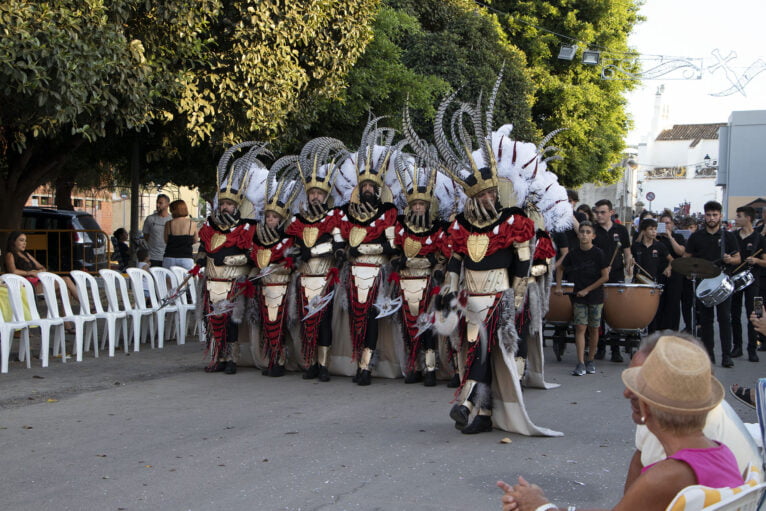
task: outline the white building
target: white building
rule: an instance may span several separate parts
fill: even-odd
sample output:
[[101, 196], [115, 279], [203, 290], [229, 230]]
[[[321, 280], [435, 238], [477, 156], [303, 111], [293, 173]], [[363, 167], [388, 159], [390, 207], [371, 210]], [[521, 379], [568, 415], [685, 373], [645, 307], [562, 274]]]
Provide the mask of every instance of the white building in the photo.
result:
[[737, 207], [749, 205], [755, 207], [758, 216], [763, 218], [766, 193], [766, 172], [763, 165], [766, 160], [766, 111], [736, 111], [731, 113], [728, 125], [721, 129], [720, 149], [721, 161], [721, 169], [716, 182], [724, 188], [724, 213], [727, 218], [734, 218]]
[[646, 203], [646, 207], [656, 212], [666, 209], [673, 211], [702, 212], [704, 203], [711, 200], [722, 201], [722, 191], [716, 184], [718, 164], [718, 131], [727, 123], [710, 123], [706, 124], [676, 124], [672, 128], [663, 130], [652, 140], [638, 144], [637, 198]]

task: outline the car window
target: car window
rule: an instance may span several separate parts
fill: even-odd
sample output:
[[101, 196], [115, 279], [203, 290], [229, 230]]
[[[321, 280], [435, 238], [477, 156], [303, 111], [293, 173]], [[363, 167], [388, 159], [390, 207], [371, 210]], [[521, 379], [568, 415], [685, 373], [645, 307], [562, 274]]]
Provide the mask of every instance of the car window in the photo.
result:
[[83, 227], [83, 229], [88, 230], [93, 230], [100, 231], [101, 229], [99, 225], [92, 215], [78, 215], [77, 219]]

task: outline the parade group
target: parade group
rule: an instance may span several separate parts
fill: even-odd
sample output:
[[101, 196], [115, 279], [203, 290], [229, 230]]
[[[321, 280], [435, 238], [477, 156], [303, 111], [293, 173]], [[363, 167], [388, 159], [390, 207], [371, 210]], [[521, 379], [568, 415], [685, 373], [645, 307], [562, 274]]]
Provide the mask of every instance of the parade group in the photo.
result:
[[[543, 321], [555, 272], [557, 248], [551, 237], [559, 239], [577, 223], [578, 245], [571, 246], [557, 276], [560, 283], [564, 269], [575, 283], [575, 314], [585, 315], [578, 323], [578, 374], [591, 373], [600, 317], [598, 289], [606, 281], [622, 281], [633, 266], [627, 232], [622, 226], [607, 229], [608, 241], [626, 252], [616, 259], [605, 246], [597, 260], [583, 258], [596, 234], [596, 226], [576, 218], [566, 192], [546, 163], [559, 157], [548, 143], [557, 132], [549, 134], [537, 145], [512, 139], [510, 124], [493, 131], [494, 100], [503, 75], [499, 75], [485, 106], [481, 96], [472, 104], [456, 101], [457, 90], [442, 101], [435, 116], [432, 145], [413, 129], [408, 109], [403, 110], [401, 137], [394, 129], [381, 126], [382, 118], [370, 118], [354, 153], [339, 140], [323, 136], [307, 142], [298, 155], [283, 156], [267, 167], [264, 161], [272, 156], [265, 143], [242, 142], [225, 151], [217, 168], [219, 187], [211, 216], [199, 231], [200, 247], [192, 273], [201, 277], [198, 319], [211, 356], [206, 371], [236, 374], [241, 331], [245, 325], [265, 376], [282, 377], [289, 357], [303, 370], [303, 378], [329, 381], [333, 353], [345, 353], [356, 369], [351, 380], [361, 386], [371, 385], [374, 368], [386, 357], [378, 343], [382, 317], [394, 326], [390, 335], [401, 348], [398, 358], [406, 382], [436, 386], [437, 371], [457, 389], [450, 416], [461, 433], [474, 434], [498, 429], [530, 435], [558, 436], [562, 433], [534, 425], [525, 409], [520, 385], [549, 388], [543, 377]], [[590, 362], [583, 359], [587, 326], [591, 331]], [[712, 317], [703, 316], [703, 338], [711, 337]], [[603, 215], [613, 214], [611, 204], [602, 200]]]

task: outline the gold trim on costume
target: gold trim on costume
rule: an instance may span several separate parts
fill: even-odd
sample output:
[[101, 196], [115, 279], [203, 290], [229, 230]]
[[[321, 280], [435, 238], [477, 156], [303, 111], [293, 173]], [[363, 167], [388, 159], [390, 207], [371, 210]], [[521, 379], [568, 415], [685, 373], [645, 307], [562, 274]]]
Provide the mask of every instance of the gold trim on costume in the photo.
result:
[[349, 245], [352, 247], [357, 247], [362, 243], [365, 238], [367, 234], [367, 230], [363, 227], [353, 226], [349, 233]]
[[271, 260], [272, 254], [272, 249], [258, 249], [256, 255], [256, 260], [258, 267], [262, 269], [268, 266]]
[[226, 242], [226, 235], [219, 232], [215, 232], [212, 236], [210, 241], [210, 245], [211, 251], [215, 251]]
[[413, 258], [418, 255], [422, 247], [422, 243], [412, 238], [407, 237], [404, 242], [403, 248], [405, 256], [408, 258]]
[[472, 234], [468, 236], [467, 247], [469, 257], [475, 262], [478, 262], [482, 260], [486, 254], [491, 239], [485, 234]]
[[318, 238], [319, 232], [318, 227], [312, 226], [308, 227], [304, 227], [302, 234], [304, 245], [308, 248], [312, 248], [315, 244]]

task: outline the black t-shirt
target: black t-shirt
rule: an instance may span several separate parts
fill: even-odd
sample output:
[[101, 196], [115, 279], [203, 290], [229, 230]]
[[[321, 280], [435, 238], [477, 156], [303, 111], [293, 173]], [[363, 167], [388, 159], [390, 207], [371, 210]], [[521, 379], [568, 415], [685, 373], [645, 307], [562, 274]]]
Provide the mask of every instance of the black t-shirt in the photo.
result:
[[[636, 242], [631, 247], [631, 252], [637, 264], [641, 266], [655, 282], [658, 281], [660, 275], [664, 271], [668, 264], [667, 258], [668, 252], [665, 245], [656, 240], [651, 246], [647, 247], [644, 243]], [[636, 267], [635, 275], [646, 273]]]
[[[677, 255], [673, 249], [672, 245], [669, 238], [665, 235], [661, 234], [658, 234], [657, 239], [660, 243], [664, 245], [667, 251], [674, 259], [682, 256]], [[683, 235], [673, 232], [671, 235], [678, 245], [685, 248], [686, 241]]]
[[[568, 280], [573, 282], [575, 295], [579, 291], [591, 285], [600, 278], [602, 269], [608, 267], [608, 262], [603, 251], [597, 247], [593, 246], [590, 250], [584, 251], [578, 246], [570, 249], [565, 258], [562, 264]], [[584, 297], [573, 296], [574, 303], [579, 303], [593, 305], [603, 303], [604, 299], [603, 285], [590, 292]]]
[[[741, 232], [739, 229], [736, 233], [736, 237], [741, 258], [744, 264], [746, 258], [751, 256], [760, 249], [763, 251], [755, 257], [762, 257], [764, 252], [766, 252], [766, 238], [760, 235], [757, 231], [753, 231], [750, 235], [744, 238], [741, 236]], [[754, 264], [750, 269], [754, 277], [758, 279], [761, 274], [760, 266]], [[744, 271], [748, 268], [746, 264], [740, 271]]]
[[556, 249], [556, 259], [558, 260], [561, 256], [561, 249], [565, 248], [569, 248], [570, 244], [566, 232], [552, 232], [551, 237]]
[[[615, 251], [618, 242], [621, 244], [620, 251], [630, 248], [630, 241], [628, 231], [624, 225], [613, 223], [611, 228], [607, 231], [600, 225], [595, 226], [596, 237], [593, 244], [602, 250], [607, 258], [607, 264]], [[612, 273], [623, 270], [624, 264], [622, 253], [618, 253], [612, 264]]]
[[739, 251], [739, 244], [734, 233], [720, 229], [714, 234], [710, 234], [704, 227], [691, 234], [686, 245], [686, 252], [692, 256], [704, 259], [713, 262], [719, 266], [723, 267], [721, 241], [721, 233], [724, 232], [724, 246], [726, 254], [733, 255]]

